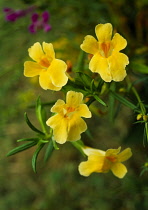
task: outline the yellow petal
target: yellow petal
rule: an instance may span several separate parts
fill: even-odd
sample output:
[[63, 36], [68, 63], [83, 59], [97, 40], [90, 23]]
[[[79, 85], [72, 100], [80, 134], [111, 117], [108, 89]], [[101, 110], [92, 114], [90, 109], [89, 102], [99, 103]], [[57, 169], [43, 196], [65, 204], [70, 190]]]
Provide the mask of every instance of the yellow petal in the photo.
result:
[[67, 66], [65, 62], [61, 60], [57, 59], [54, 59], [48, 69], [49, 74], [50, 72], [50, 77], [52, 82], [54, 86], [58, 87], [62, 87], [63, 86], [67, 83], [68, 79], [68, 78], [65, 73], [67, 68]]
[[57, 91], [61, 89], [61, 87], [57, 87], [52, 84], [49, 73], [45, 70], [45, 71], [40, 74], [39, 81], [41, 87], [46, 90], [48, 89]]
[[29, 55], [31, 58], [37, 62], [39, 62], [42, 57], [44, 54], [41, 46], [39, 42], [36, 42], [32, 47], [28, 49]]
[[42, 72], [42, 68], [37, 63], [30, 61], [26, 61], [24, 64], [24, 75], [27, 77], [33, 77], [38, 75]]
[[80, 45], [80, 48], [84, 51], [91, 54], [95, 54], [98, 50], [98, 43], [96, 39], [92, 36], [91, 35], [87, 35], [84, 39], [83, 43]]
[[119, 162], [123, 162], [130, 158], [132, 155], [131, 149], [129, 148], [128, 148], [124, 150], [118, 155], [118, 160]]
[[116, 155], [120, 152], [121, 148], [120, 146], [118, 149], [108, 149], [106, 152], [106, 156], [109, 156]]
[[71, 107], [75, 107], [79, 106], [82, 102], [83, 98], [83, 94], [79, 92], [72, 91], [68, 91], [66, 97], [66, 103]]
[[77, 110], [78, 114], [82, 117], [89, 118], [92, 116], [90, 111], [89, 110], [88, 106], [85, 104], [80, 104]]
[[63, 100], [59, 99], [51, 109], [51, 112], [58, 113], [62, 112], [63, 108], [63, 106], [65, 103]]
[[88, 159], [89, 160], [81, 163], [80, 164], [78, 168], [80, 174], [84, 176], [88, 176], [92, 173], [94, 172], [101, 173], [102, 171], [102, 169], [104, 161], [104, 157], [102, 156], [100, 156], [90, 155]]
[[79, 117], [74, 116], [69, 120], [68, 125], [68, 135], [67, 140], [70, 141], [75, 141], [80, 139], [81, 137], [81, 133], [86, 131], [87, 127], [87, 126], [84, 120]]
[[125, 166], [121, 163], [115, 163], [114, 165], [113, 163], [111, 170], [115, 176], [117, 176], [119, 178], [123, 178], [127, 172], [127, 170]]
[[125, 68], [128, 63], [129, 63], [128, 58], [125, 54], [117, 52], [115, 53], [113, 53], [112, 56], [108, 57], [108, 61], [110, 70], [112, 76], [112, 80], [117, 81], [121, 81], [126, 77], [126, 73]]
[[64, 117], [58, 114], [56, 114], [56, 115], [50, 118], [46, 121], [46, 124], [52, 128], [53, 130], [53, 136], [55, 141], [61, 144], [65, 143], [67, 139], [67, 121], [63, 118]]
[[120, 34], [116, 33], [113, 38], [111, 42], [114, 50], [120, 51], [121, 50], [125, 48], [127, 44], [126, 38], [125, 40]]
[[104, 151], [97, 149], [96, 149], [89, 147], [85, 146], [87, 147], [83, 147], [82, 149], [84, 153], [88, 156], [91, 155], [96, 155], [94, 154], [98, 155], [96, 154], [100, 155], [105, 156], [105, 151]]
[[99, 73], [102, 79], [106, 82], [110, 82], [112, 79], [111, 74], [109, 68], [107, 59], [103, 57], [98, 54], [95, 54], [92, 58], [89, 64], [89, 67], [92, 72]]
[[49, 58], [54, 59], [55, 58], [55, 54], [54, 49], [52, 44], [50, 43], [43, 42], [43, 49], [47, 57], [47, 58], [51, 59]]
[[107, 24], [98, 24], [95, 28], [96, 35], [99, 41], [99, 42], [103, 42], [110, 41], [111, 40], [112, 32], [112, 25], [109, 23], [105, 23]]

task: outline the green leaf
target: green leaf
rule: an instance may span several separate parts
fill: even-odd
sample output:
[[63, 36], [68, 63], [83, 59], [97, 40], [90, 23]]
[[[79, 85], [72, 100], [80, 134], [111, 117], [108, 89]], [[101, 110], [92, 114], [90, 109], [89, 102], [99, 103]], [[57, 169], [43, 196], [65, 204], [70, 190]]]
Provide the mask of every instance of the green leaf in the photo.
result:
[[146, 65], [134, 62], [133, 61], [130, 65], [133, 70], [139, 73], [146, 74], [148, 74], [148, 66]]
[[96, 95], [93, 95], [93, 96], [98, 102], [104, 106], [107, 106], [105, 102]]
[[52, 140], [54, 149], [57, 150], [59, 150], [59, 147], [57, 145], [55, 140]]
[[37, 160], [39, 153], [45, 144], [43, 143], [41, 144], [40, 144], [34, 153], [32, 159], [32, 167], [34, 172], [36, 173], [36, 166]]
[[90, 77], [86, 74], [82, 72], [77, 72], [77, 73], [79, 77], [78, 78], [80, 81], [81, 82], [83, 83], [84, 87], [90, 88], [90, 85], [92, 81], [92, 78]]
[[35, 141], [31, 141], [33, 142], [26, 143], [13, 149], [9, 152], [8, 152], [7, 156], [10, 156], [23, 151], [28, 149], [29, 148], [30, 148], [36, 145], [38, 143]]
[[84, 157], [86, 156], [84, 152], [83, 151], [82, 147], [84, 147], [84, 145], [82, 141], [80, 140], [76, 141], [73, 141], [71, 142], [73, 146], [79, 150]]
[[44, 162], [47, 162], [53, 151], [54, 147], [53, 148], [53, 143], [54, 142], [50, 141], [47, 146], [44, 158]]
[[17, 142], [28, 141], [39, 141], [41, 139], [37, 138], [25, 138], [17, 140]]
[[40, 134], [44, 135], [44, 133], [37, 129], [30, 121], [27, 115], [27, 113], [24, 114], [24, 115], [26, 122], [31, 129], [36, 132]]
[[83, 71], [84, 70], [84, 66], [86, 54], [85, 52], [81, 50], [79, 54], [79, 57], [78, 58], [76, 68], [75, 66], [74, 71]]
[[134, 104], [127, 100], [123, 97], [116, 93], [110, 90], [110, 93], [119, 101], [126, 106], [132, 109], [133, 110], [137, 110], [137, 106], [134, 105]]
[[36, 104], [36, 114], [39, 122], [41, 126], [44, 133], [47, 134], [46, 126], [46, 122], [45, 124], [46, 120], [45, 120], [46, 116], [45, 118], [46, 114], [45, 111], [42, 106], [40, 97], [38, 97]]

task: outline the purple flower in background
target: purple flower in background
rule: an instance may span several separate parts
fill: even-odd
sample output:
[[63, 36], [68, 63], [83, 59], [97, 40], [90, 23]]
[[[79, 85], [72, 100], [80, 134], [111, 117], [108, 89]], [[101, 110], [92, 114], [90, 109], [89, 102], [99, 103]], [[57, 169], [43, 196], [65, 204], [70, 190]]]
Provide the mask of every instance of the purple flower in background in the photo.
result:
[[31, 33], [36, 33], [38, 29], [42, 29], [46, 32], [50, 31], [51, 29], [51, 25], [48, 24], [49, 18], [50, 16], [48, 11], [44, 11], [40, 16], [38, 13], [35, 13], [33, 14], [31, 20], [32, 18], [32, 23], [29, 27], [30, 34]]
[[28, 8], [23, 10], [15, 10], [11, 8], [4, 8], [3, 11], [5, 13], [5, 17], [6, 21], [14, 22], [19, 18], [25, 16], [29, 13], [33, 11], [35, 8], [35, 6], [32, 6]]

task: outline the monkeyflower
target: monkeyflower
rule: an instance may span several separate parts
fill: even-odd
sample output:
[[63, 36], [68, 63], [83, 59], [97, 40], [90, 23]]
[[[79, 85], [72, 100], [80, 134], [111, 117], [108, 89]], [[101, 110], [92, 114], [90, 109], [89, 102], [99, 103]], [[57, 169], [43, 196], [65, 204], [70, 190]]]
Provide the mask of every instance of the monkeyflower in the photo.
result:
[[51, 112], [56, 113], [56, 114], [48, 119], [46, 123], [49, 126], [53, 129], [53, 137], [55, 141], [61, 144], [65, 143], [67, 141], [75, 141], [80, 139], [80, 134], [86, 130], [87, 126], [85, 122], [81, 117], [89, 118], [91, 117], [91, 113], [88, 108], [86, 104], [83, 104], [82, 99], [83, 101], [83, 94], [79, 92], [69, 91], [68, 90], [66, 97], [66, 104], [63, 100], [59, 99], [51, 109]]
[[6, 7], [6, 8], [3, 9], [4, 14], [5, 12], [5, 17], [6, 21], [14, 22], [18, 19], [25, 16], [29, 13], [33, 11], [35, 8], [35, 6], [31, 6], [31, 7], [26, 8], [28, 9], [23, 9], [15, 10], [11, 8]]
[[57, 91], [61, 89], [67, 82], [68, 81], [68, 77], [66, 75], [67, 66], [65, 62], [61, 60], [55, 58], [55, 53], [53, 47], [54, 46], [50, 43], [45, 43], [44, 41], [41, 47], [41, 43], [37, 42], [28, 50], [29, 52], [29, 56], [35, 61], [26, 61], [24, 64], [24, 75], [27, 77], [33, 77], [39, 75], [39, 82], [41, 87], [46, 90], [48, 89]]
[[89, 64], [89, 68], [92, 72], [99, 73], [102, 79], [106, 82], [117, 81], [121, 81], [125, 78], [126, 74], [125, 66], [129, 63], [129, 61], [127, 56], [119, 51], [125, 48], [127, 44], [127, 42], [119, 33], [115, 33], [111, 41], [112, 31], [112, 26], [109, 22], [105, 24], [99, 24], [95, 27], [95, 31], [98, 41], [92, 36], [91, 35], [87, 35], [84, 40], [80, 47], [84, 51], [93, 55], [91, 59]]
[[50, 31], [51, 29], [51, 25], [48, 23], [49, 19], [50, 16], [48, 11], [44, 11], [40, 16], [38, 13], [33, 13], [31, 18], [32, 22], [30, 26], [29, 27], [29, 31], [32, 33], [36, 33], [38, 29], [42, 29], [46, 32]]
[[88, 156], [88, 160], [84, 162], [80, 163], [79, 167], [79, 171], [81, 175], [85, 176], [89, 176], [90, 174], [94, 172], [101, 173], [106, 173], [110, 171], [111, 170], [115, 176], [119, 178], [123, 178], [127, 172], [127, 170], [125, 166], [121, 163], [123, 162], [130, 158], [132, 155], [131, 149], [129, 148], [128, 148], [124, 150], [120, 153], [121, 147], [120, 147], [117, 149], [109, 149], [106, 151], [95, 149], [88, 147], [84, 147], [83, 149], [84, 153]]

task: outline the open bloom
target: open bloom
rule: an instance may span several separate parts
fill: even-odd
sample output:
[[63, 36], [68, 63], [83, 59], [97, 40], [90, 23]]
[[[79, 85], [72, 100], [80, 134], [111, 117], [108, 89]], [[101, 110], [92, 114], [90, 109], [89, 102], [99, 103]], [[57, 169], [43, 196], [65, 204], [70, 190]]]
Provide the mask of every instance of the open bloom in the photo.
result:
[[89, 176], [90, 174], [94, 172], [101, 173], [107, 173], [110, 169], [113, 173], [113, 174], [119, 178], [123, 178], [127, 172], [126, 166], [121, 163], [123, 162], [130, 158], [132, 155], [131, 149], [129, 148], [128, 148], [124, 150], [120, 153], [121, 147], [120, 147], [117, 149], [109, 149], [106, 151], [95, 149], [88, 147], [84, 147], [86, 148], [83, 148], [84, 153], [88, 156], [88, 160], [84, 162], [80, 163], [79, 167], [79, 171], [81, 175], [85, 176]]
[[128, 58], [125, 54], [118, 52], [121, 50], [125, 48], [127, 44], [126, 40], [119, 34], [117, 32], [114, 36], [112, 40], [111, 41], [112, 31], [112, 26], [109, 22], [105, 24], [98, 24], [95, 28], [95, 32], [98, 39], [98, 41], [92, 36], [91, 35], [87, 35], [84, 40], [80, 47], [84, 51], [93, 55], [91, 60], [89, 64], [89, 67], [92, 72], [99, 73], [101, 77], [105, 82], [109, 82], [113, 80], [116, 81], [121, 81], [125, 78], [126, 74], [125, 68], [128, 63], [129, 63]]
[[29, 27], [29, 31], [32, 33], [36, 33], [38, 29], [42, 29], [46, 32], [50, 31], [51, 29], [51, 25], [48, 23], [49, 19], [49, 13], [48, 11], [44, 11], [41, 15], [41, 17], [38, 13], [34, 13], [31, 18], [32, 22], [30, 26]]
[[81, 117], [89, 118], [91, 117], [91, 113], [88, 108], [86, 104], [83, 104], [82, 99], [83, 101], [83, 94], [78, 92], [70, 91], [67, 92], [66, 100], [66, 104], [63, 100], [59, 99], [51, 109], [51, 112], [57, 113], [56, 114], [48, 119], [46, 123], [49, 126], [53, 129], [53, 137], [55, 141], [61, 144], [65, 143], [67, 141], [75, 141], [80, 139], [80, 134], [86, 130], [87, 126], [85, 122]]
[[[57, 91], [61, 89], [67, 82], [68, 81], [68, 77], [66, 76], [66, 72], [67, 66], [65, 62], [61, 60], [55, 58], [55, 53], [53, 47], [54, 46], [50, 43], [47, 43], [43, 42], [42, 47], [39, 42], [37, 42], [28, 50], [29, 52], [29, 56], [36, 62], [30, 61], [26, 61], [24, 64], [24, 75], [27, 77], [33, 77], [39, 75], [39, 82], [41, 87], [46, 90], [47, 89], [49, 89]], [[42, 48], [43, 45], [43, 50]]]

